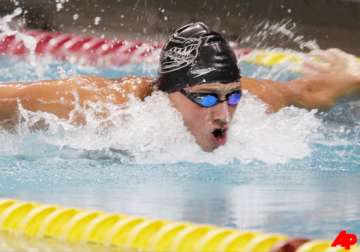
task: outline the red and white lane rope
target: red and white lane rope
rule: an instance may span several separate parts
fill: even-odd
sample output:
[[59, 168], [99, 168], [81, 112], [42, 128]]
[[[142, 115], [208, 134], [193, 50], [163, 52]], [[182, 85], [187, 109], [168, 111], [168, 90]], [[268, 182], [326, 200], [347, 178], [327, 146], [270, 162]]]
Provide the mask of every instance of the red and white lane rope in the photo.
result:
[[[35, 39], [35, 48], [33, 53], [38, 56], [46, 57], [50, 57], [61, 60], [96, 65], [112, 65], [117, 66], [135, 62], [136, 63], [143, 62], [152, 63], [157, 61], [162, 46], [162, 42], [156, 42], [146, 43], [141, 41], [115, 40], [110, 40], [102, 38], [98, 38], [93, 36], [80, 36], [72, 34], [52, 33], [40, 31], [26, 31], [20, 36], [16, 35], [3, 35], [0, 39], [0, 54], [4, 54], [18, 56], [26, 56], [32, 52], [26, 47], [22, 38], [26, 35], [26, 39]], [[245, 49], [234, 47], [237, 57], [246, 54], [252, 49]]]

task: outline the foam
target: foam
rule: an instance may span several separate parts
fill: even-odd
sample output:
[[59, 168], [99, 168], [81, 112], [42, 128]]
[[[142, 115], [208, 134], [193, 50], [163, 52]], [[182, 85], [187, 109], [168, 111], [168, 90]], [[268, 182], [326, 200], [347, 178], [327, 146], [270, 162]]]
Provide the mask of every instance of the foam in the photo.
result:
[[[79, 106], [76, 112], [85, 113], [88, 122], [86, 125], [76, 126], [65, 120], [57, 118], [54, 115], [42, 112], [32, 112], [22, 109], [21, 113], [25, 119], [18, 128], [18, 132], [24, 139], [28, 139], [27, 135], [36, 135], [35, 144], [45, 144], [87, 151], [104, 153], [111, 156], [111, 152], [102, 152], [106, 150], [113, 150], [122, 154], [126, 153], [126, 162], [139, 164], [170, 163], [186, 162], [201, 163], [225, 164], [237, 161], [246, 163], [256, 161], [260, 161], [271, 164], [288, 162], [292, 159], [301, 159], [311, 154], [310, 144], [321, 125], [321, 121], [315, 117], [315, 111], [310, 112], [296, 108], [286, 108], [274, 114], [267, 114], [265, 105], [249, 94], [245, 94], [245, 98], [239, 105], [229, 132], [228, 143], [212, 153], [203, 152], [183, 123], [180, 114], [171, 106], [166, 94], [157, 91], [151, 96], [146, 98], [144, 102], [132, 97], [127, 105], [117, 106], [107, 104], [106, 109], [111, 110], [111, 118], [101, 119], [95, 116], [97, 109], [103, 109], [101, 104], [92, 104], [92, 110], [82, 110]], [[34, 132], [29, 130], [36, 127], [38, 120], [47, 125], [47, 132]], [[9, 151], [9, 146], [1, 151]], [[13, 146], [18, 145], [13, 141]]]

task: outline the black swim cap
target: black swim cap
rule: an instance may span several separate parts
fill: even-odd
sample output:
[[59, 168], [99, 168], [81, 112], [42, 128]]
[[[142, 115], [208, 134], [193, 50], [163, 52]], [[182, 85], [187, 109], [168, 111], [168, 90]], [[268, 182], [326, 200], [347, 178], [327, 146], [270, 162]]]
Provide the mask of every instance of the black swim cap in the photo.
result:
[[157, 81], [157, 85], [160, 90], [167, 92], [175, 92], [187, 86], [191, 86], [199, 84], [215, 82], [226, 83], [239, 81], [240, 77], [240, 71], [237, 65], [236, 57], [229, 45], [222, 35], [209, 29], [205, 24], [198, 22], [186, 25], [175, 31], [162, 50], [160, 58], [160, 63], [159, 76]]

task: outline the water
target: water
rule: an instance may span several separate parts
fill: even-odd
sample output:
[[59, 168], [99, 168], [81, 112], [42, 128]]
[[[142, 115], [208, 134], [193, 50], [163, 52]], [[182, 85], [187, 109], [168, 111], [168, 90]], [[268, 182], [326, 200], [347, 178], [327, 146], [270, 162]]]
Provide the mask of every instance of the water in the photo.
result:
[[[108, 106], [114, 115], [110, 120], [116, 127], [105, 131], [101, 130], [103, 121], [95, 119], [90, 111], [85, 111], [90, 122], [87, 126], [77, 127], [44, 113], [21, 112], [29, 119], [18, 128], [19, 133], [15, 135], [4, 132], [0, 133], [0, 139], [3, 144], [0, 148], [0, 197], [32, 200], [63, 205], [177, 220], [185, 220], [249, 230], [261, 230], [265, 232], [280, 232], [290, 235], [332, 239], [342, 228], [360, 235], [360, 192], [358, 188], [360, 179], [359, 140], [360, 128], [352, 104], [346, 103], [325, 114], [293, 108], [288, 108], [271, 115], [265, 113], [266, 108], [248, 93], [236, 113], [230, 134], [229, 144], [211, 153], [202, 152], [181, 122], [180, 115], [169, 106], [166, 96], [158, 93], [143, 103], [132, 99], [128, 108]], [[155, 68], [139, 65], [132, 65], [121, 68], [99, 69], [45, 60], [36, 63], [40, 68], [22, 61], [2, 57], [0, 64], [0, 82], [63, 78], [76, 74], [94, 74], [110, 77], [137, 75], [156, 76]], [[269, 69], [241, 62], [243, 75], [285, 80], [293, 79], [297, 74], [281, 69]], [[28, 125], [41, 118], [47, 122], [49, 129], [45, 132], [29, 132]]]

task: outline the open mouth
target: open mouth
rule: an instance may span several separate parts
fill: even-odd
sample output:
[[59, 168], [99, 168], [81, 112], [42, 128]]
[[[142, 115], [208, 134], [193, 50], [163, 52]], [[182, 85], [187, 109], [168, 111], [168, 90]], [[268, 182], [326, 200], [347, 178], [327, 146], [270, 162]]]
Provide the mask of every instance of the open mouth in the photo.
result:
[[212, 133], [216, 141], [219, 145], [224, 145], [226, 142], [226, 133], [227, 129], [225, 128], [218, 128], [214, 130], [213, 129]]

